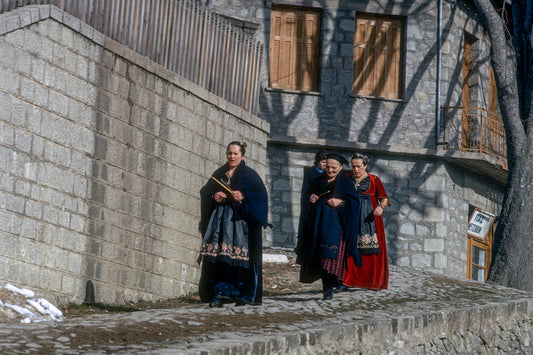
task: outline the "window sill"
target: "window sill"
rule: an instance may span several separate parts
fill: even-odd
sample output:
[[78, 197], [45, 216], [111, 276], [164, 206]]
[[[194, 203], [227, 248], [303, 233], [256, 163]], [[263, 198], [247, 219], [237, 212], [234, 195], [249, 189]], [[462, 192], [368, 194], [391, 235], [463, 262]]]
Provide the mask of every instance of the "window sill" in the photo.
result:
[[350, 94], [349, 97], [354, 98], [360, 98], [369, 100], [373, 100], [386, 101], [398, 103], [407, 103], [407, 101], [403, 99], [397, 99], [381, 97], [371, 96], [358, 95]]
[[319, 92], [309, 91], [293, 90], [281, 89], [277, 89], [268, 87], [264, 89], [266, 90], [265, 91], [271, 92], [275, 92], [289, 94], [309, 95], [312, 96], [325, 96], [321, 93]]

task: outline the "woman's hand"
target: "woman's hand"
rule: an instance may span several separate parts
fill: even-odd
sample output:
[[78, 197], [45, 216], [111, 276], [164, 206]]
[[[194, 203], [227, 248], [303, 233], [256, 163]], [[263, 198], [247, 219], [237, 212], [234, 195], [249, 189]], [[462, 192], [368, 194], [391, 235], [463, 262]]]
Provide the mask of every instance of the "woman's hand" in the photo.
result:
[[381, 217], [383, 213], [383, 209], [382, 207], [378, 205], [378, 207], [377, 205], [373, 212], [374, 216], [379, 217], [380, 215]]
[[244, 198], [244, 196], [241, 191], [235, 190], [237, 191], [233, 191], [232, 196], [235, 201], [238, 202], [242, 201]]
[[331, 198], [327, 200], [327, 205], [329, 205], [331, 207], [335, 208], [342, 204], [344, 201], [341, 199], [335, 198]]
[[225, 198], [226, 200], [227, 196], [224, 192], [219, 191], [214, 194], [213, 199], [216, 201], [214, 202], [221, 203]]
[[317, 195], [313, 194], [311, 194], [309, 200], [310, 202], [314, 204], [319, 198]]

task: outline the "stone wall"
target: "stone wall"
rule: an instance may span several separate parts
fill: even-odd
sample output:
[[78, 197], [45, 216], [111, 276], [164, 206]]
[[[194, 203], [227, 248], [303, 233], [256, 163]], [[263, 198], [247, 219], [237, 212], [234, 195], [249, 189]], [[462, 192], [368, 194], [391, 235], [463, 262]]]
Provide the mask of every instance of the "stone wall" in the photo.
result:
[[278, 336], [267, 334], [263, 336], [240, 338], [240, 334], [224, 342], [220, 341], [217, 347], [211, 351], [205, 347], [201, 350], [186, 351], [187, 354], [244, 353], [292, 354], [392, 354], [404, 355], [413, 354], [530, 354], [533, 350], [531, 340], [533, 336], [533, 303], [529, 301], [510, 301], [506, 303], [501, 303], [469, 310], [444, 310], [436, 313], [412, 314], [398, 317], [377, 319], [363, 321], [359, 320], [339, 322], [335, 324], [329, 324], [317, 329], [293, 332], [288, 331]]
[[230, 140], [245, 140], [249, 145], [246, 162], [264, 176], [268, 124], [243, 110], [222, 100], [102, 35], [78, 20], [52, 6], [26, 6], [0, 17], [0, 280], [32, 289], [60, 303], [89, 300], [111, 303], [177, 297], [196, 290], [199, 271], [196, 261], [200, 244], [199, 228], [199, 191], [213, 170], [225, 161], [225, 147]]
[[500, 304], [467, 311], [449, 310], [431, 314], [412, 315], [403, 317], [375, 321], [362, 324], [333, 327], [315, 334], [308, 334], [306, 338], [300, 341], [305, 345], [293, 351], [281, 350], [273, 353], [288, 354], [309, 351], [316, 353], [356, 353], [433, 354], [523, 354], [530, 353], [533, 349], [531, 342], [532, 330], [533, 304], [529, 302], [510, 302], [506, 305]]

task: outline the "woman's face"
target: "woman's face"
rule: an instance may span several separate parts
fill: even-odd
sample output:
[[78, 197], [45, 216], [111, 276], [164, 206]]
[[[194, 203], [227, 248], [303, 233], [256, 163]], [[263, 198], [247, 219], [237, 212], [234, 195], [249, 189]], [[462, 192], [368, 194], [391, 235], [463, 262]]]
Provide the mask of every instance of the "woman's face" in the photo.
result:
[[359, 178], [363, 177], [366, 173], [367, 165], [364, 165], [362, 159], [352, 159], [351, 162], [352, 171], [353, 175], [356, 179]]
[[316, 166], [317, 166], [318, 169], [323, 170], [325, 169], [326, 165], [326, 159], [319, 161]]
[[240, 164], [244, 157], [241, 152], [240, 146], [236, 145], [229, 145], [226, 153], [227, 159], [228, 165], [229, 163], [230, 168], [234, 168], [238, 166]]
[[328, 177], [328, 180], [334, 179], [339, 173], [342, 169], [342, 166], [339, 161], [338, 161], [334, 159], [327, 159], [325, 168], [327, 177]]

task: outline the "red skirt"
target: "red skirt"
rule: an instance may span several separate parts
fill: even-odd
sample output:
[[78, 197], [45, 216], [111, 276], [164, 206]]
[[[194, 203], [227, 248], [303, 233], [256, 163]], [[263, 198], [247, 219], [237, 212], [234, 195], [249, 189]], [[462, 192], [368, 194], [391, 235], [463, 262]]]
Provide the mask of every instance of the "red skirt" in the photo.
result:
[[362, 255], [362, 267], [358, 268], [355, 264], [352, 257], [348, 255], [347, 264], [347, 268], [344, 274], [343, 284], [349, 287], [356, 287], [374, 289], [387, 289], [388, 287], [389, 273], [387, 251], [384, 233], [381, 234], [378, 227], [378, 241], [380, 250], [380, 254]]
[[336, 259], [326, 258], [310, 260], [310, 261], [301, 261], [300, 278], [300, 282], [305, 283], [311, 283], [319, 279], [325, 275], [335, 275], [339, 283], [342, 283], [346, 269], [346, 254], [345, 250], [346, 242], [341, 238], [339, 245], [337, 257]]

